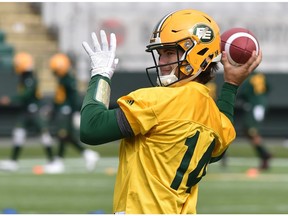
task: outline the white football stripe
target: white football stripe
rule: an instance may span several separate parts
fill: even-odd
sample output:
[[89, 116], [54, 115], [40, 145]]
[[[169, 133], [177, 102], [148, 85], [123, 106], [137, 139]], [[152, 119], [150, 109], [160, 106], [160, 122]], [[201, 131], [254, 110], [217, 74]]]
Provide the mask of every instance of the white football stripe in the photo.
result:
[[247, 37], [251, 39], [254, 43], [256, 48], [256, 53], [258, 56], [259, 48], [258, 43], [255, 37], [254, 38], [251, 34], [244, 32], [240, 32], [236, 33], [232, 35], [228, 38], [226, 43], [225, 46], [225, 50], [228, 55], [229, 60], [232, 64], [236, 65], [240, 65], [237, 63], [231, 58], [230, 54], [231, 53], [226, 51], [230, 50], [230, 44], [232, 44], [234, 40], [239, 38], [242, 37]]

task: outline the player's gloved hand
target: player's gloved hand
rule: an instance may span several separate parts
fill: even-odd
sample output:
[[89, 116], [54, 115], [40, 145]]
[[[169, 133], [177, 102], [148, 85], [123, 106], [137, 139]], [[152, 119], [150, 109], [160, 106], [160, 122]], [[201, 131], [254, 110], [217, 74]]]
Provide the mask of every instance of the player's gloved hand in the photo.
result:
[[95, 76], [96, 75], [101, 75], [111, 79], [118, 63], [118, 59], [116, 58], [115, 60], [116, 44], [116, 37], [114, 33], [110, 33], [110, 44], [108, 44], [108, 42], [106, 34], [104, 30], [101, 30], [100, 33], [101, 41], [101, 45], [100, 45], [96, 35], [93, 31], [92, 35], [92, 39], [94, 48], [94, 50], [91, 49], [87, 42], [82, 43], [83, 47], [89, 56], [91, 60], [91, 77]]

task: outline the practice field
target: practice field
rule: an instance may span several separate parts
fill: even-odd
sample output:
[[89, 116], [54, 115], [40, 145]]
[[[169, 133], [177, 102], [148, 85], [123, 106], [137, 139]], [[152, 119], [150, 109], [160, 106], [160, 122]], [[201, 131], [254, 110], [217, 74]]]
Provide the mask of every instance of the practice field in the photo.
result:
[[[117, 156], [118, 148], [117, 142], [111, 144], [94, 147], [94, 149], [100, 152], [102, 157], [97, 166], [96, 170], [90, 173], [85, 170], [84, 161], [74, 150], [69, 149], [65, 162], [66, 166], [66, 172], [62, 174], [51, 175], [45, 174], [33, 174], [33, 168], [37, 165], [43, 165], [45, 162], [42, 150], [39, 145], [27, 145], [23, 152], [23, 155], [20, 161], [21, 169], [15, 173], [0, 172], [0, 214], [6, 211], [15, 211], [22, 214], [60, 214], [64, 213], [71, 214], [105, 213], [112, 214], [113, 190], [118, 162]], [[288, 189], [288, 148], [284, 147], [280, 142], [274, 142], [268, 146], [275, 156], [271, 164], [271, 170], [258, 174], [254, 172], [253, 167], [257, 167], [258, 162], [251, 147], [244, 143], [237, 143], [230, 148], [228, 155], [227, 167], [223, 168], [221, 162], [210, 166], [207, 174], [200, 183], [200, 188], [198, 206], [198, 214], [262, 214], [288, 214], [288, 203], [287, 199]], [[6, 159], [10, 150], [9, 145], [0, 145], [0, 159]]]

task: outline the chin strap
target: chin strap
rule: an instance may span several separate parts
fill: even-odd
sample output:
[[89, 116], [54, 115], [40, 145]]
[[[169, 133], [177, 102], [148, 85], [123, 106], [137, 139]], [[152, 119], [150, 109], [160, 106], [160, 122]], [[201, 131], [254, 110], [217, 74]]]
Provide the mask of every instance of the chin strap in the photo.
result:
[[168, 75], [161, 76], [157, 77], [157, 81], [156, 82], [158, 86], [167, 86], [174, 82], [176, 82], [178, 79], [176, 75], [175, 76], [175, 71], [177, 67], [177, 66], [173, 69], [172, 69], [171, 73]]
[[161, 76], [157, 77], [157, 81], [156, 81], [159, 86], [167, 86], [174, 82], [175, 82], [179, 79], [173, 74], [168, 74], [170, 75]]
[[[160, 75], [157, 79], [157, 84], [160, 86], [167, 86], [173, 83], [171, 86], [178, 86], [183, 85], [183, 84], [193, 80], [202, 72], [202, 69], [200, 68], [197, 73], [192, 76], [185, 79], [183, 79], [178, 82], [175, 81], [177, 81], [179, 80], [175, 74], [175, 67], [169, 75], [161, 76]], [[159, 80], [160, 78], [160, 82]]]
[[[169, 75], [166, 75], [157, 77], [157, 79], [156, 83], [160, 86], [167, 86], [179, 80], [177, 76], [175, 74], [176, 69], [178, 68], [179, 64], [178, 62], [178, 66], [176, 66], [174, 67]], [[184, 60], [185, 56], [185, 52], [180, 59], [180, 61]]]

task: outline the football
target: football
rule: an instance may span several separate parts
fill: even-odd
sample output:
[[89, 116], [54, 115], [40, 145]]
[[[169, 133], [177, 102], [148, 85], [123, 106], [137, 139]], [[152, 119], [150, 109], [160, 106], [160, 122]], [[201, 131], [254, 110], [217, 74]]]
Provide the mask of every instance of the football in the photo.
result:
[[221, 34], [221, 51], [225, 51], [227, 54], [228, 59], [230, 63], [236, 66], [239, 66], [244, 64], [248, 61], [251, 56], [253, 51], [256, 50], [256, 54], [258, 55], [260, 47], [257, 39], [253, 33], [249, 30], [245, 28], [232, 28], [228, 30]]

